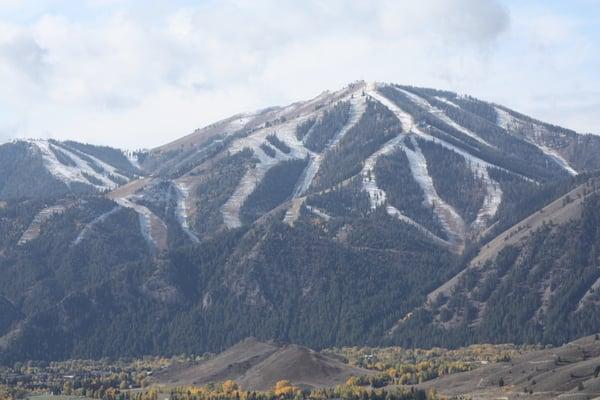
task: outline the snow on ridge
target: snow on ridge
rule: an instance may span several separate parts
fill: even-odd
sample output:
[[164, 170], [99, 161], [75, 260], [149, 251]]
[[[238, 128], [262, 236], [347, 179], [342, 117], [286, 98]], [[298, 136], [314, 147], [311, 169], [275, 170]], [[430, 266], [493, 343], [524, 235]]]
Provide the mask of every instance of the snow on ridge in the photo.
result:
[[[397, 87], [393, 87], [398, 91], [402, 93], [408, 97], [416, 104], [445, 123], [462, 133], [483, 144], [489, 147], [494, 147], [486, 141], [473, 132], [459, 124], [449, 117], [444, 110], [442, 110], [434, 106], [425, 99], [424, 98], [413, 93]], [[450, 102], [453, 106], [458, 107], [456, 104]]]
[[252, 149], [259, 160], [255, 167], [247, 171], [242, 178], [238, 186], [232, 195], [221, 208], [222, 213], [225, 226], [229, 228], [237, 228], [241, 226], [240, 210], [245, 201], [263, 179], [268, 169], [280, 162], [288, 158], [282, 156], [278, 150], [276, 158], [271, 158], [260, 149]]
[[[540, 140], [543, 133], [548, 131], [542, 126], [533, 122], [525, 122], [515, 117], [505, 110], [497, 106], [494, 106], [498, 116], [497, 121], [497, 125], [505, 130], [510, 134], [514, 134], [514, 132], [523, 133], [523, 138], [540, 149], [541, 151], [563, 169], [573, 176], [578, 175], [578, 172], [570, 165], [568, 161], [555, 150], [545, 145], [538, 142]], [[524, 131], [528, 126], [533, 129], [533, 138], [526, 135]]]
[[521, 122], [515, 118], [509, 113], [503, 109], [498, 107], [494, 107], [496, 111], [497, 115], [497, 125], [505, 130], [510, 133], [516, 130], [519, 130], [521, 126]]
[[228, 129], [230, 129], [234, 131], [236, 131], [243, 128], [248, 124], [254, 119], [255, 119], [258, 114], [258, 113], [254, 114], [241, 114], [237, 116], [236, 116], [230, 121], [228, 125]]
[[[415, 150], [410, 149], [404, 145], [405, 153], [407, 156], [413, 177], [425, 194], [425, 204], [429, 207], [433, 207], [441, 222], [444, 229], [448, 234], [452, 242], [461, 244], [465, 236], [465, 226], [464, 222], [458, 213], [440, 197], [435, 188], [431, 177], [428, 173], [426, 160], [421, 151], [416, 140], [411, 136], [412, 143]], [[401, 122], [405, 133], [419, 133], [426, 135], [419, 131], [412, 116], [399, 108], [396, 104], [377, 92], [375, 84], [368, 88], [367, 93], [373, 98], [389, 109]]]
[[251, 169], [245, 173], [234, 193], [221, 208], [224, 223], [227, 228], [238, 228], [242, 226], [240, 215], [241, 208], [247, 198], [254, 190], [265, 174], [267, 169], [266, 165], [261, 165], [261, 167], [256, 167]]
[[[98, 190], [108, 190], [116, 188], [118, 184], [107, 177], [108, 173], [123, 180], [128, 180], [130, 179], [118, 173], [115, 168], [90, 155], [86, 154], [84, 155], [90, 158], [99, 166], [103, 168], [106, 173], [99, 173], [90, 166], [87, 161], [83, 159], [79, 156], [77, 151], [72, 151], [61, 146], [54, 146], [47, 140], [29, 140], [27, 141], [39, 151], [42, 157], [45, 167], [52, 175], [68, 185], [74, 182], [81, 183], [95, 187]], [[54, 151], [60, 152], [71, 159], [77, 165], [69, 166], [64, 164], [59, 161]], [[102, 183], [100, 184], [90, 182], [84, 175], [88, 175]]]
[[129, 181], [130, 179], [126, 176], [119, 173], [117, 168], [101, 160], [94, 156], [77, 149], [70, 149], [72, 148], [66, 149], [61, 146], [54, 146], [61, 150], [65, 151], [71, 158], [71, 154], [81, 154], [90, 159], [97, 165], [101, 167], [111, 175], [124, 180]]
[[[375, 172], [375, 166], [379, 157], [387, 155], [398, 149], [402, 149], [406, 152], [406, 147], [402, 144], [402, 140], [408, 136], [402, 134], [393, 138], [382, 146], [379, 150], [371, 155], [365, 162], [360, 174], [362, 178], [363, 190], [365, 190], [369, 196], [371, 209], [374, 210], [379, 207], [385, 205], [387, 201], [387, 195], [385, 191], [378, 187]], [[444, 245], [450, 244], [420, 224], [404, 214], [394, 206], [387, 204], [386, 211], [389, 215], [398, 219], [415, 227], [427, 236]]]
[[393, 113], [397, 117], [400, 122], [402, 126], [403, 132], [408, 133], [412, 131], [416, 126], [413, 117], [407, 113], [403, 111], [394, 103], [386, 97], [381, 94], [377, 91], [377, 84], [370, 84], [367, 89], [366, 93]]
[[468, 152], [451, 144], [437, 138], [431, 136], [416, 128], [413, 132], [420, 138], [438, 144], [462, 156], [465, 160], [474, 175], [479, 177], [485, 183], [486, 191], [482, 207], [479, 211], [477, 216], [471, 227], [475, 230], [479, 230], [485, 228], [487, 221], [491, 219], [496, 213], [502, 200], [503, 193], [498, 183], [491, 178], [488, 171], [488, 167], [496, 168], [505, 170], [478, 158]]
[[176, 192], [177, 196], [177, 204], [176, 213], [177, 219], [181, 227], [188, 237], [195, 243], [199, 243], [200, 241], [196, 234], [191, 230], [189, 222], [189, 209], [188, 205], [189, 195], [189, 188], [184, 182], [180, 181], [175, 181], [174, 188]]
[[479, 211], [476, 219], [471, 226], [476, 231], [485, 228], [486, 223], [496, 214], [502, 200], [503, 193], [498, 183], [491, 178], [488, 171], [488, 167], [503, 169], [482, 160], [463, 150], [451, 144], [437, 138], [432, 137], [417, 128], [414, 132], [420, 138], [438, 144], [462, 156], [465, 160], [474, 175], [479, 177], [485, 183], [486, 191], [482, 207]]
[[351, 105], [351, 115], [344, 127], [341, 128], [336, 134], [331, 142], [324, 151], [315, 155], [311, 153], [309, 163], [303, 172], [298, 184], [294, 191], [294, 197], [302, 196], [309, 188], [320, 167], [322, 161], [326, 152], [337, 146], [339, 142], [347, 133], [351, 129], [356, 125], [366, 110], [366, 98], [353, 92], [352, 95], [342, 100], [343, 101], [350, 101]]
[[460, 106], [451, 100], [445, 97], [441, 96], [434, 96], [437, 100], [445, 103], [456, 108], [461, 108]]
[[[296, 126], [299, 121], [295, 120], [272, 127], [261, 129], [246, 137], [236, 140], [231, 146], [229, 151], [234, 154], [244, 150], [246, 148], [251, 149], [258, 160], [256, 165], [245, 173], [234, 193], [221, 208], [225, 226], [229, 228], [237, 228], [241, 226], [240, 211], [242, 206], [247, 198], [254, 190], [262, 180], [268, 169], [282, 161], [294, 159], [301, 159], [311, 154], [295, 136]], [[259, 147], [267, 141], [267, 136], [271, 134], [276, 134], [276, 136], [290, 147], [290, 153], [286, 154], [272, 146], [276, 152], [275, 157], [270, 157]]]
[[[336, 97], [338, 93], [324, 92], [315, 98], [307, 102], [293, 104], [285, 109], [292, 107], [296, 108], [303, 107], [309, 109], [310, 111], [282, 123], [272, 126], [259, 129], [247, 136], [236, 140], [231, 144], [229, 151], [234, 154], [247, 148], [251, 149], [259, 162], [253, 168], [246, 172], [234, 193], [221, 208], [225, 226], [229, 228], [241, 227], [240, 210], [247, 198], [254, 190], [262, 180], [268, 169], [281, 162], [286, 160], [310, 158], [309, 163], [301, 179], [302, 184], [294, 191], [299, 194], [304, 190], [304, 185], [309, 185], [317, 171], [321, 160], [320, 155], [311, 151], [305, 147], [303, 142], [296, 137], [296, 130], [298, 125], [322, 113], [323, 108], [313, 109], [307, 106], [331, 99], [331, 104], [340, 100]], [[274, 134], [289, 147], [290, 151], [287, 155], [274, 146], [270, 146], [276, 151], [275, 157], [270, 157], [259, 147], [267, 141], [267, 136]], [[354, 99], [354, 105], [358, 106], [351, 119], [357, 121], [362, 115], [360, 103], [365, 101], [365, 99]], [[339, 141], [351, 127], [348, 123], [337, 135], [333, 142]], [[360, 88], [358, 87], [346, 95], [343, 99], [351, 99], [352, 95], [356, 98], [356, 94]]]
[[536, 146], [562, 168], [568, 173], [572, 176], [578, 175], [578, 172], [569, 164], [567, 160], [554, 150], [546, 146], [540, 144], [536, 144]]
[[[498, 167], [470, 154], [470, 153], [447, 142], [429, 135], [424, 132], [417, 127], [411, 115], [402, 110], [392, 102], [375, 91], [378, 96], [377, 98], [370, 93], [369, 94], [377, 100], [382, 97], [388, 102], [381, 103], [387, 107], [402, 121], [407, 121], [404, 123], [411, 127], [411, 131], [419, 137], [426, 140], [439, 144], [450, 150], [454, 151], [465, 158], [470, 167], [472, 172], [483, 180], [486, 186], [486, 193], [483, 205], [471, 227], [472, 229], [477, 230], [483, 229], [487, 221], [491, 219], [496, 213], [501, 202], [503, 194], [498, 183], [489, 176], [488, 167], [498, 168]], [[455, 223], [460, 232], [461, 223]], [[429, 186], [427, 182], [423, 181], [422, 183], [425, 187]], [[457, 220], [450, 211], [451, 219]], [[406, 148], [407, 156], [411, 150]], [[417, 167], [418, 163], [413, 165]], [[429, 190], [430, 195], [433, 193]]]
[[[387, 197], [385, 191], [378, 187], [374, 168], [379, 157], [389, 154], [399, 148], [410, 151], [402, 144], [402, 140], [412, 131], [415, 126], [413, 118], [408, 114], [394, 112], [397, 107], [385, 97], [379, 94], [376, 90], [376, 84], [370, 84], [367, 89], [366, 93], [394, 113], [401, 123], [403, 129], [403, 133], [393, 138], [386, 143], [366, 160], [360, 174], [362, 178], [363, 189], [368, 193], [370, 202], [371, 209], [374, 209], [387, 203]], [[386, 205], [386, 211], [389, 215], [398, 219], [415, 227], [432, 239], [441, 244], [448, 245], [448, 242], [442, 239], [391, 205]], [[420, 181], [415, 177], [416, 172], [411, 163], [411, 171], [417, 182], [422, 185], [424, 181]], [[449, 215], [453, 215], [458, 221], [463, 221], [456, 212], [448, 211]], [[443, 222], [445, 230], [450, 231], [450, 225]], [[450, 206], [447, 207], [454, 211]], [[458, 226], [462, 226], [459, 222]], [[449, 232], [452, 236], [453, 232]]]

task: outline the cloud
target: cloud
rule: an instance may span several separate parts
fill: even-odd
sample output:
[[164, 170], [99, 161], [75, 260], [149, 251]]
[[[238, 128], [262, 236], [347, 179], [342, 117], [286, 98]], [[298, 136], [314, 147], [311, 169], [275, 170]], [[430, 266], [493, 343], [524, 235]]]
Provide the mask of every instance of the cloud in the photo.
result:
[[308, 98], [326, 89], [335, 89], [357, 79], [390, 81], [452, 89], [522, 107], [521, 111], [540, 110], [532, 96], [541, 94], [542, 80], [549, 80], [558, 92], [573, 84], [572, 77], [561, 84], [551, 80], [562, 67], [574, 75], [597, 47], [586, 36], [580, 36], [581, 24], [577, 17], [553, 32], [552, 26], [561, 23], [559, 14], [510, 6], [495, 0], [428, 0], [420, 2], [381, 1], [309, 0], [301, 2], [289, 0], [236, 0], [192, 2], [180, 0], [146, 3], [110, 0], [90, 0], [81, 3], [53, 0], [53, 5], [20, 12], [30, 17], [25, 22], [0, 15], [0, 104], [8, 110], [0, 115], [0, 131], [15, 136], [51, 136], [128, 147], [155, 146], [191, 132], [198, 127], [239, 112]]

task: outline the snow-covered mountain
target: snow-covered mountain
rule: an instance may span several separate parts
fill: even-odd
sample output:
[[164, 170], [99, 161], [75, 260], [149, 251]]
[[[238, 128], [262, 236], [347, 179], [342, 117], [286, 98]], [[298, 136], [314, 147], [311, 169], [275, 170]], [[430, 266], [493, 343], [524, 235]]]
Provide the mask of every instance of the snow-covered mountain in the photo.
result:
[[[600, 137], [581, 134], [536, 120], [502, 106], [445, 91], [362, 81], [302, 102], [233, 116], [148, 152], [134, 153], [78, 143], [47, 140], [16, 141], [0, 146], [0, 269], [17, 283], [0, 283], [1, 305], [13, 316], [0, 326], [0, 351], [7, 359], [214, 351], [248, 336], [284, 339], [315, 347], [389, 340], [408, 344], [419, 330], [434, 326], [433, 340], [464, 343], [475, 334], [448, 336], [444, 329], [480, 329], [481, 340], [492, 340], [486, 330], [486, 309], [501, 312], [504, 303], [493, 304], [469, 293], [470, 287], [483, 291], [490, 275], [485, 266], [503, 257], [503, 249], [524, 244], [540, 229], [555, 226], [588, 234], [587, 227], [567, 225], [582, 220], [598, 187], [590, 180], [600, 167]], [[547, 326], [546, 310], [569, 320], [597, 311], [595, 274], [590, 266], [582, 279], [570, 278], [557, 266], [527, 283], [543, 303], [528, 334]], [[553, 308], [547, 288], [559, 286], [570, 293], [569, 305]], [[591, 322], [560, 340], [600, 328], [600, 323]], [[558, 206], [531, 220], [531, 216], [558, 198]], [[124, 340], [113, 344], [100, 320]], [[496, 282], [501, 297], [512, 291]], [[43, 352], [48, 346], [58, 349], [54, 355]], [[577, 200], [563, 196], [576, 189]], [[511, 284], [525, 285], [515, 278]]]
[[[600, 167], [596, 151], [600, 150], [600, 138], [584, 135], [537, 121], [501, 106], [447, 92], [388, 84], [357, 82], [339, 91], [325, 92], [311, 100], [248, 114], [241, 114], [199, 130], [188, 136], [154, 150], [145, 158], [142, 165], [154, 178], [143, 183], [156, 202], [156, 182], [170, 182], [181, 203], [179, 219], [186, 230], [193, 232], [197, 225], [205, 225], [209, 213], [217, 223], [212, 228], [237, 228], [257, 218], [245, 218], [244, 214], [261, 190], [269, 190], [274, 175], [282, 168], [300, 173], [284, 189], [269, 205], [258, 211], [261, 215], [282, 207], [288, 211], [284, 219], [292, 225], [304, 209], [321, 220], [328, 217], [328, 212], [312, 204], [336, 187], [356, 187], [368, 195], [370, 209], [384, 208], [390, 217], [411, 225], [440, 243], [461, 247], [467, 238], [484, 230], [495, 217], [503, 200], [503, 183], [492, 175], [507, 175], [525, 182], [544, 183]], [[380, 183], [382, 160], [399, 155], [406, 158], [409, 175], [422, 206], [405, 203], [401, 189], [391, 189], [392, 182]], [[453, 178], [436, 169], [437, 157], [455, 157], [465, 168], [462, 186], [458, 191], [447, 188]], [[218, 200], [206, 202], [206, 184], [223, 173]], [[246, 160], [240, 168], [230, 172], [228, 160]], [[474, 196], [466, 202], [456, 198], [461, 190]], [[294, 167], [293, 161], [304, 164], [299, 168]], [[425, 216], [429, 209], [433, 209], [433, 216]]]
[[2, 168], [0, 175], [0, 198], [41, 198], [72, 193], [98, 193], [112, 190], [142, 175], [131, 157], [127, 157], [126, 153], [107, 147], [88, 145], [70, 141], [64, 142], [42, 139], [12, 141], [0, 146], [0, 161]]

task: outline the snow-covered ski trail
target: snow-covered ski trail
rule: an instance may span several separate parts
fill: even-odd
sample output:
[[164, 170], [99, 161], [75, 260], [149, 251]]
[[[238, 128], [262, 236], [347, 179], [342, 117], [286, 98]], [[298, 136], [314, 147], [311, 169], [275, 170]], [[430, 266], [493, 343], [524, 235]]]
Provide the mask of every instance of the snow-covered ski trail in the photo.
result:
[[[423, 191], [425, 196], [425, 205], [429, 207], [433, 207], [449, 237], [449, 241], [456, 246], [461, 247], [465, 237], [465, 225], [461, 216], [439, 196], [428, 173], [426, 160], [421, 151], [416, 140], [410, 135], [414, 150], [404, 146], [404, 150], [407, 156], [413, 177]], [[415, 133], [418, 129], [412, 116], [402, 110], [388, 99], [377, 92], [375, 84], [367, 89], [368, 94], [387, 108], [398, 118], [402, 125], [403, 130], [405, 134]]]
[[180, 180], [181, 181], [175, 181], [174, 188], [176, 192], [177, 198], [177, 207], [175, 211], [177, 219], [182, 229], [191, 241], [195, 243], [199, 243], [200, 241], [196, 234], [192, 230], [189, 223], [189, 209], [188, 205], [190, 188], [188, 187], [186, 183]]
[[[248, 148], [252, 150], [257, 160], [256, 165], [245, 173], [234, 193], [221, 208], [223, 218], [225, 226], [229, 228], [237, 228], [241, 226], [240, 212], [241, 208], [248, 197], [254, 190], [262, 180], [269, 169], [275, 165], [285, 160], [298, 159], [302, 159], [309, 155], [309, 152], [295, 136], [296, 126], [308, 118], [305, 117], [276, 126], [262, 129], [249, 136], [240, 139], [234, 142], [231, 147], [230, 152], [234, 154]], [[260, 146], [267, 141], [267, 137], [271, 134], [274, 134], [283, 142], [290, 147], [290, 153], [285, 153], [273, 146], [272, 147], [276, 152], [274, 157], [268, 156]]]
[[456, 122], [447, 115], [445, 111], [434, 106], [424, 98], [406, 90], [395, 87], [396, 90], [409, 98], [414, 103], [443, 122], [460, 132], [466, 135], [484, 145], [490, 147], [494, 147], [476, 134]]
[[20, 238], [17, 244], [20, 246], [25, 244], [39, 237], [41, 233], [41, 226], [54, 216], [63, 213], [67, 208], [63, 205], [56, 205], [49, 207], [43, 209], [37, 213], [32, 221]]
[[[100, 172], [90, 166], [88, 161], [84, 160], [78, 151], [51, 144], [48, 140], [30, 140], [29, 143], [33, 145], [40, 153], [44, 164], [47, 170], [54, 176], [68, 185], [74, 182], [82, 183], [96, 187], [99, 190], [115, 189], [119, 184], [109, 178], [109, 175], [128, 183], [129, 178], [119, 173], [115, 168], [92, 156], [85, 154], [85, 157], [89, 159], [104, 171]], [[69, 158], [76, 165], [66, 165], [60, 162], [54, 152], [58, 152]], [[93, 182], [89, 180], [86, 176], [92, 177]]]
[[[495, 109], [498, 116], [497, 125], [505, 130], [510, 134], [519, 133], [519, 136], [523, 138], [540, 149], [547, 156], [568, 173], [573, 176], [578, 175], [578, 172], [570, 165], [568, 161], [555, 150], [539, 142], [546, 129], [542, 126], [533, 122], [525, 122], [515, 117], [505, 110], [499, 107], [495, 106]], [[526, 130], [533, 130], [533, 138], [526, 135]]]
[[[369, 157], [366, 160], [360, 174], [363, 188], [369, 196], [371, 210], [373, 210], [387, 203], [387, 195], [385, 191], [378, 186], [376, 177], [375, 168], [378, 159], [382, 156], [390, 154], [394, 151], [400, 149], [405, 150], [405, 146], [402, 145], [402, 141], [408, 136], [401, 134], [391, 139], [378, 150]], [[390, 216], [394, 217], [403, 222], [418, 228], [418, 230], [438, 243], [447, 246], [449, 243], [409, 217], [405, 215], [399, 210], [391, 205], [386, 205], [386, 211]]]
[[104, 213], [97, 217], [89, 223], [84, 227], [76, 238], [71, 244], [72, 246], [76, 246], [79, 244], [89, 236], [93, 230], [95, 226], [103, 222], [112, 215], [121, 209], [121, 206], [117, 205], [109, 211]]
[[[450, 150], [454, 151], [465, 158], [470, 167], [472, 172], [483, 180], [486, 186], [486, 193], [483, 205], [479, 211], [476, 219], [471, 226], [471, 229], [477, 231], [485, 227], [485, 223], [495, 215], [502, 200], [502, 192], [498, 183], [493, 180], [489, 175], [487, 167], [495, 167], [495, 166], [474, 156], [466, 151], [442, 140], [433, 137], [419, 129], [411, 115], [401, 109], [394, 103], [376, 91], [376, 87], [371, 87], [368, 94], [392, 111], [402, 123], [405, 132], [409, 132], [413, 133], [420, 138], [426, 140], [439, 144]], [[431, 201], [438, 197], [437, 204], [440, 199], [437, 193], [429, 191], [429, 195], [432, 196]], [[405, 148], [407, 155], [415, 155], [411, 149]], [[414, 167], [418, 167], [420, 163], [416, 161], [413, 156]], [[429, 186], [425, 180], [420, 183], [426, 187]], [[454, 214], [458, 215], [452, 207], [449, 206], [454, 212], [448, 215]], [[454, 225], [458, 227], [464, 226], [464, 221], [463, 224]], [[417, 143], [413, 137], [413, 143]], [[463, 228], [463, 235], [466, 233]]]
[[434, 209], [448, 235], [450, 242], [456, 245], [463, 243], [466, 233], [465, 224], [462, 218], [455, 209], [444, 201], [437, 192], [433, 183], [433, 178], [428, 174], [427, 162], [414, 136], [411, 139], [414, 150], [406, 147], [404, 149], [407, 156], [414, 179], [419, 185], [423, 191], [425, 196], [425, 205]]
[[146, 240], [153, 250], [165, 250], [167, 247], [167, 226], [160, 218], [150, 211], [147, 207], [137, 204], [125, 197], [115, 198], [114, 201], [121, 206], [127, 208], [134, 210], [139, 216], [141, 234]]
[[[294, 191], [294, 197], [298, 197], [304, 195], [312, 183], [320, 167], [322, 161], [325, 155], [328, 151], [336, 146], [349, 130], [353, 128], [363, 115], [366, 109], [366, 98], [355, 92], [350, 98], [346, 99], [350, 101], [351, 105], [351, 116], [343, 128], [338, 131], [331, 142], [323, 152], [316, 154], [310, 154], [309, 162], [302, 174], [298, 184]], [[305, 136], [308, 137], [309, 133]]]

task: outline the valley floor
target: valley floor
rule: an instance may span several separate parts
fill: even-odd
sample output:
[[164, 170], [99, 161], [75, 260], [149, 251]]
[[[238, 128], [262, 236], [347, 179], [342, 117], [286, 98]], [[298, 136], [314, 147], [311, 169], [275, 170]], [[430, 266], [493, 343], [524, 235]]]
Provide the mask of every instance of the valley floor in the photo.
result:
[[252, 392], [256, 398], [348, 398], [360, 395], [364, 398], [377, 398], [388, 395], [397, 399], [467, 398], [472, 399], [592, 399], [600, 396], [600, 339], [597, 335], [580, 339], [557, 348], [537, 346], [495, 345], [475, 345], [454, 350], [437, 348], [421, 349], [350, 347], [325, 350], [318, 352], [299, 346], [257, 341], [251, 337], [218, 355], [182, 356], [169, 358], [153, 357], [129, 360], [73, 360], [49, 363], [32, 361], [0, 368], [0, 398], [30, 398], [34, 400], [88, 398], [131, 399], [182, 398], [250, 398]]

